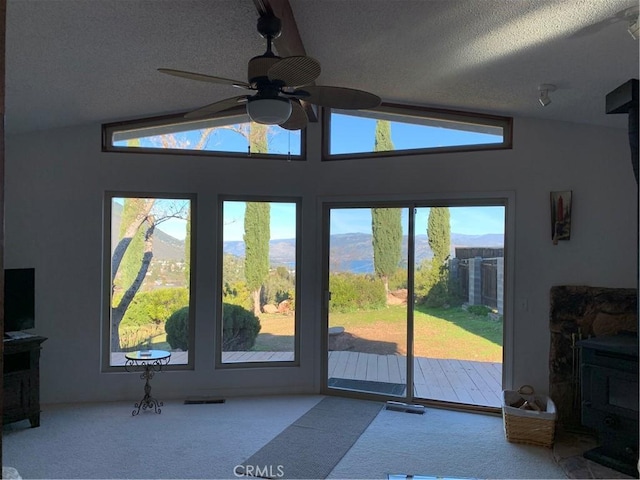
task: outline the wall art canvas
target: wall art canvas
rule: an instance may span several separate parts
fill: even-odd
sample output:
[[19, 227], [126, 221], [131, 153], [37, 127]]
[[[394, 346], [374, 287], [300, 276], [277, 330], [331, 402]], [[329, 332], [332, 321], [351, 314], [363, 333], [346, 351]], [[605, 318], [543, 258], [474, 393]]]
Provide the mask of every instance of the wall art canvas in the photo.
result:
[[557, 192], [551, 192], [551, 214], [552, 240], [555, 246], [560, 240], [569, 240], [571, 231], [571, 219], [572, 197], [572, 191], [559, 191]]

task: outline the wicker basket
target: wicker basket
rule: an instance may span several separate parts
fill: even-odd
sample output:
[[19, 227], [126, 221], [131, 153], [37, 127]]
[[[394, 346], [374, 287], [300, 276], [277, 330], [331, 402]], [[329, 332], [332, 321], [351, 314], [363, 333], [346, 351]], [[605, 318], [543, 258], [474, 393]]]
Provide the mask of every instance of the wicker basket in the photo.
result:
[[[509, 442], [535, 445], [547, 447], [552, 447], [554, 441], [556, 417], [556, 408], [552, 400], [548, 397], [535, 394], [531, 386], [526, 385], [515, 391], [503, 390], [503, 403], [502, 408], [506, 438]], [[533, 402], [540, 407], [541, 411], [522, 409], [514, 406], [524, 401]]]

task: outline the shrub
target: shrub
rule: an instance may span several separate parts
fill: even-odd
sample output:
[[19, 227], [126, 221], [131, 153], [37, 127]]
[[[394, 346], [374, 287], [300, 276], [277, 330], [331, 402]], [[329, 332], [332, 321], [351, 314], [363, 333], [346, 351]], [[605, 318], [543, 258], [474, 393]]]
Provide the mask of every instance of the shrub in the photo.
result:
[[244, 351], [249, 350], [254, 346], [256, 338], [261, 328], [259, 318], [250, 311], [238, 305], [223, 303], [223, 343], [222, 347], [223, 351]]
[[444, 307], [449, 304], [449, 295], [446, 283], [446, 281], [439, 281], [433, 285], [427, 294], [424, 303], [427, 307]]
[[[261, 328], [259, 320], [252, 312], [238, 305], [223, 303], [223, 351], [241, 351], [250, 350], [255, 343], [256, 338]], [[188, 331], [189, 307], [184, 307], [173, 313], [167, 320], [165, 327], [167, 335], [166, 339], [173, 349], [188, 350]]]
[[491, 312], [490, 308], [484, 305], [472, 305], [467, 307], [468, 312], [478, 316], [482, 316], [486, 317]]
[[235, 282], [233, 283], [225, 283], [223, 291], [223, 301], [226, 303], [237, 305], [247, 309], [252, 309], [253, 303], [251, 293], [244, 282]]
[[415, 271], [414, 276], [414, 290], [417, 303], [425, 303], [425, 300], [429, 292], [437, 280], [434, 276], [430, 260], [424, 260]]
[[438, 266], [433, 264], [432, 261], [426, 260], [420, 265], [415, 274], [415, 290], [417, 303], [425, 305], [429, 307], [443, 307], [453, 305], [459, 305], [463, 302], [460, 297], [459, 288], [451, 278], [449, 273], [448, 262]]
[[165, 330], [167, 334], [166, 341], [171, 345], [172, 349], [180, 349], [184, 351], [188, 349], [188, 334], [189, 306], [180, 309], [171, 314], [167, 320], [165, 326]]
[[392, 291], [408, 288], [408, 272], [406, 268], [398, 268], [394, 274], [389, 277], [389, 290]]
[[331, 298], [329, 306], [330, 312], [345, 313], [361, 310], [372, 310], [384, 308], [386, 305], [386, 297], [384, 285], [381, 279], [371, 276], [348, 273], [341, 273], [330, 275], [330, 284]]
[[263, 285], [262, 294], [262, 300], [263, 304], [270, 304], [277, 305], [284, 300], [293, 300], [295, 296], [295, 275], [291, 274], [285, 267], [279, 266], [273, 272], [272, 270]]
[[151, 291], [138, 293], [134, 298], [127, 310], [121, 322], [121, 328], [133, 326], [141, 327], [151, 324], [160, 325], [165, 322], [172, 313], [189, 303], [187, 288], [164, 288]]

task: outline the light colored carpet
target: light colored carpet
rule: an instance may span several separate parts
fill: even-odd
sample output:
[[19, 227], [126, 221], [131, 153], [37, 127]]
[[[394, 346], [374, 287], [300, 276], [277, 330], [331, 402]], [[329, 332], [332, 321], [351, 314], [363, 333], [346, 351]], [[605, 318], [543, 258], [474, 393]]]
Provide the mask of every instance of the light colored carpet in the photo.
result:
[[245, 462], [245, 473], [264, 477], [290, 479], [322, 479], [326, 478], [380, 411], [382, 407], [382, 403], [336, 397], [326, 397]]
[[[3, 461], [6, 466], [15, 467], [23, 479], [43, 478], [178, 479], [235, 479], [236, 466], [241, 465], [324, 398], [319, 395], [242, 398], [230, 398], [223, 404], [185, 405], [177, 401], [166, 401], [160, 415], [147, 411], [135, 417], [131, 416], [133, 402], [44, 406], [39, 428], [33, 429], [24, 421], [3, 428]], [[387, 479], [387, 474], [399, 474], [483, 478], [566, 478], [555, 462], [549, 449], [507, 443], [500, 417], [449, 411], [430, 408], [422, 415], [382, 410], [332, 471], [329, 478], [368, 478]]]
[[133, 402], [43, 406], [40, 427], [32, 429], [27, 421], [5, 426], [3, 433], [3, 464], [17, 469], [23, 479], [64, 479], [75, 478], [98, 479], [194, 479], [235, 478], [234, 469], [321, 400], [322, 396], [278, 396], [272, 397], [229, 399], [223, 404], [186, 405], [177, 401], [165, 401], [160, 415], [147, 410], [134, 418], [131, 414]]
[[567, 478], [563, 470], [555, 463], [552, 449], [510, 443], [506, 441], [501, 417], [428, 408], [423, 415], [384, 410], [380, 413], [332, 472], [329, 478], [345, 478], [356, 479], [385, 478], [389, 475], [407, 475], [455, 478], [514, 479], [560, 479]]

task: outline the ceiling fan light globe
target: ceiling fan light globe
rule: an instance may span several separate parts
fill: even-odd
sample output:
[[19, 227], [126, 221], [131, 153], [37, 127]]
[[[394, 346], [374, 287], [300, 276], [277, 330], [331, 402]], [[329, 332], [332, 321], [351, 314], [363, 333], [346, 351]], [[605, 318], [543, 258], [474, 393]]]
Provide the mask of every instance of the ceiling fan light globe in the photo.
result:
[[278, 125], [287, 121], [291, 115], [292, 109], [291, 103], [288, 99], [279, 97], [273, 98], [249, 98], [247, 105], [247, 112], [252, 121], [262, 124], [273, 125]]

